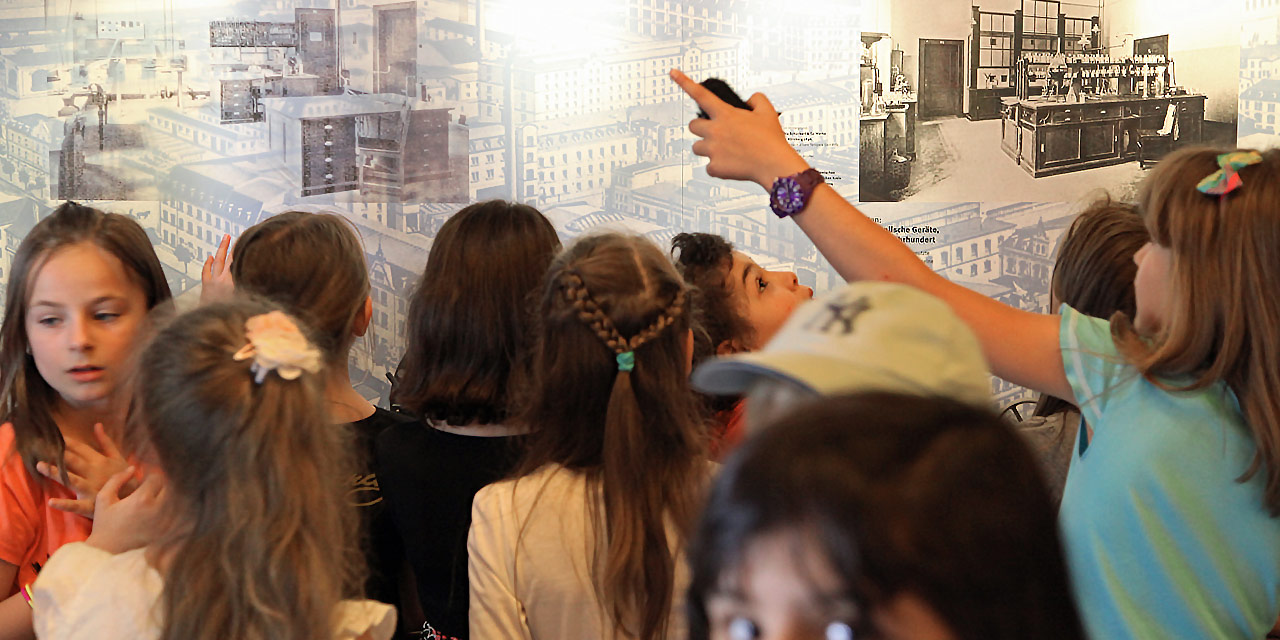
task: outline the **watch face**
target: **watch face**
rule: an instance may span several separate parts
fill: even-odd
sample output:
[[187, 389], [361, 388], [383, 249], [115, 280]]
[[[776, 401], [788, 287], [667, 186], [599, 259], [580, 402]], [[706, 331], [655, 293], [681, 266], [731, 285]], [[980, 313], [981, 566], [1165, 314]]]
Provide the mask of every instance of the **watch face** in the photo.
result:
[[794, 213], [802, 209], [805, 203], [805, 194], [803, 189], [795, 179], [790, 177], [779, 178], [775, 185], [773, 198], [777, 208], [788, 214]]

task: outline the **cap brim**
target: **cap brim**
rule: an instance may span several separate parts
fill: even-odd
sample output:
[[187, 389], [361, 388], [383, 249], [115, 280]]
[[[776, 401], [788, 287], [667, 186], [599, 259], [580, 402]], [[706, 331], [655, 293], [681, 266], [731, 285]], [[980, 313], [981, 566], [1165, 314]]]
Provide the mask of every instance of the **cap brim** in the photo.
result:
[[841, 366], [848, 366], [847, 362], [814, 356], [810, 354], [772, 353], [762, 351], [711, 359], [699, 365], [691, 376], [691, 385], [701, 392], [713, 395], [740, 395], [746, 393], [758, 381], [765, 378], [787, 381], [817, 393], [822, 393], [821, 385], [814, 385], [814, 378], [825, 370], [839, 371]]

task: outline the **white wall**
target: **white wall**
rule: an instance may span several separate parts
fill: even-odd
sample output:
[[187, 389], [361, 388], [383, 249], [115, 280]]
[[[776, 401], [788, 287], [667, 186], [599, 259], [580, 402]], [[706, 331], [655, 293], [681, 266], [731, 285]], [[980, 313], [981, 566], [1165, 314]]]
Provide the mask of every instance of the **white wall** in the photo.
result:
[[904, 70], [912, 88], [918, 90], [919, 39], [942, 39], [964, 41], [963, 54], [964, 65], [963, 82], [967, 89], [969, 70], [969, 50], [972, 33], [972, 4], [967, 0], [878, 0], [864, 10], [864, 30], [888, 33], [892, 39], [892, 45], [880, 44], [883, 52], [878, 61], [881, 68], [881, 78], [888, 80], [888, 51], [896, 47], [904, 51]]
[[1207, 95], [1206, 118], [1213, 121], [1234, 123], [1237, 119], [1239, 76], [1239, 47], [1244, 0], [1104, 0], [1101, 29], [1114, 55], [1132, 54], [1133, 39], [1169, 34], [1170, 57], [1175, 61], [1176, 82], [1195, 92]]

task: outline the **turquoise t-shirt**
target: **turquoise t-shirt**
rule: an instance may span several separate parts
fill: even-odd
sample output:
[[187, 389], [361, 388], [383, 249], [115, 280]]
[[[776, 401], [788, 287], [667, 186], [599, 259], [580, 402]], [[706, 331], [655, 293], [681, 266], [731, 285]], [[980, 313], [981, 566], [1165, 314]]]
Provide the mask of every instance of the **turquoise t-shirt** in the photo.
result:
[[1236, 481], [1251, 461], [1256, 448], [1233, 393], [1223, 383], [1192, 392], [1169, 393], [1151, 384], [1117, 354], [1107, 321], [1085, 316], [1063, 305], [1059, 338], [1066, 375], [1080, 404], [1084, 421], [1094, 430], [1092, 439], [1075, 448], [1060, 511], [1060, 521], [1077, 601], [1090, 636], [1095, 639], [1156, 638], [1262, 638], [1280, 615], [1280, 519], [1269, 517], [1263, 502], [1264, 478], [1261, 472], [1244, 484]]

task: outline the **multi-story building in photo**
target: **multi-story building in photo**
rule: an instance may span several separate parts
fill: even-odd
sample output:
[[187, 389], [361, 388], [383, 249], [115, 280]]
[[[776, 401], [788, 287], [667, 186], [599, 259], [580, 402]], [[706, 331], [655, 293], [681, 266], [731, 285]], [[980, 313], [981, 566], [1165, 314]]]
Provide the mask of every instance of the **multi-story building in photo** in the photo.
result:
[[[694, 77], [720, 77], [733, 86], [739, 81], [745, 68], [746, 41], [735, 38], [700, 36], [681, 41], [626, 42], [607, 50], [523, 55], [514, 54], [503, 60], [481, 60], [478, 92], [485, 121], [510, 121], [517, 125], [551, 119], [566, 118], [680, 100], [684, 93], [668, 78], [669, 69], [681, 68]], [[508, 105], [511, 112], [508, 116], [501, 111]]]
[[0, 182], [6, 182], [31, 196], [52, 197], [49, 188], [49, 179], [58, 174], [55, 157], [63, 138], [63, 122], [59, 119], [35, 113], [0, 120]]
[[664, 39], [678, 39], [686, 34], [699, 33], [714, 35], [745, 35], [747, 11], [750, 3], [746, 0], [627, 0], [626, 26], [629, 31], [638, 35]]
[[1242, 93], [1263, 80], [1280, 77], [1280, 45], [1264, 45], [1249, 49], [1243, 49], [1240, 73], [1240, 89]]
[[540, 206], [584, 200], [599, 205], [611, 179], [611, 172], [618, 167], [633, 164], [638, 160], [638, 137], [628, 124], [612, 114], [595, 115], [547, 120], [521, 125], [514, 132], [514, 156], [508, 168], [515, 199]]
[[506, 165], [507, 134], [504, 126], [494, 123], [476, 123], [469, 126], [469, 165], [468, 169], [471, 198], [474, 202], [492, 199], [512, 199], [511, 189], [507, 186]]
[[1280, 77], [1262, 79], [1240, 94], [1240, 116], [1252, 122], [1253, 128], [1256, 132], [1270, 134], [1280, 134], [1280, 123], [1276, 123], [1280, 113]]

